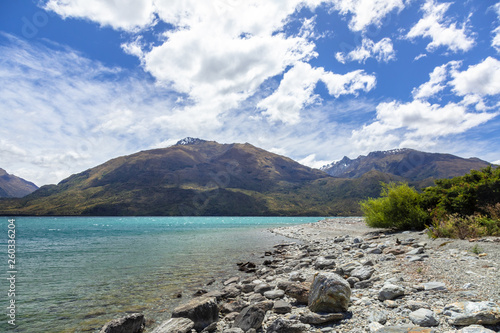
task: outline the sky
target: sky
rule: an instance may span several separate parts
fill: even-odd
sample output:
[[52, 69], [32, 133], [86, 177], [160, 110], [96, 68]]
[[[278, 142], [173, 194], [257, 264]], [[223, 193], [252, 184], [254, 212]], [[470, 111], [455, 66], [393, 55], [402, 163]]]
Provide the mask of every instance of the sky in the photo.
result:
[[168, 147], [184, 137], [193, 137], [225, 143], [243, 142], [286, 156], [311, 167], [320, 167], [346, 156], [353, 158], [373, 151], [407, 148], [479, 158], [500, 164], [500, 2], [485, 0], [448, 1], [432, 0], [211, 0], [3, 0], [0, 4], [0, 168], [39, 185], [54, 184], [69, 176], [105, 162], [109, 159], [153, 148]]

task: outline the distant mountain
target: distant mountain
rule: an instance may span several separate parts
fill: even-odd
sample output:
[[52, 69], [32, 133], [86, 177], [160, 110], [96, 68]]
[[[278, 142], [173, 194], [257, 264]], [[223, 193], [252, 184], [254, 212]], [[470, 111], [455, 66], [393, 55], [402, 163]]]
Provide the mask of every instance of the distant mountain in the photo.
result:
[[331, 174], [304, 166], [286, 157], [272, 153], [248, 144], [225, 144], [193, 138], [187, 138], [170, 147], [144, 151], [113, 159], [103, 164], [66, 178], [57, 185], [47, 185], [20, 199], [0, 199], [0, 215], [113, 215], [186, 216], [201, 215], [205, 216], [304, 215], [312, 216], [361, 215], [359, 200], [380, 196], [381, 182], [402, 181], [416, 181], [420, 187], [434, 177], [446, 178], [484, 167], [488, 163], [475, 159], [462, 159], [452, 155], [424, 153], [408, 149], [371, 153], [353, 160], [346, 158], [325, 169]]
[[423, 186], [428, 186], [433, 184], [433, 180], [441, 178], [450, 178], [463, 175], [474, 169], [478, 170], [492, 164], [476, 158], [463, 158], [448, 154], [432, 153], [423, 152], [411, 149], [395, 149], [395, 150], [371, 152], [366, 156], [360, 156], [355, 159], [350, 159], [346, 157], [339, 161], [323, 167], [320, 169], [332, 176], [342, 178], [358, 178], [370, 171], [374, 170], [403, 178], [405, 181]]
[[34, 184], [16, 176], [8, 174], [5, 170], [0, 168], [0, 198], [18, 198], [23, 197], [33, 192], [39, 188]]

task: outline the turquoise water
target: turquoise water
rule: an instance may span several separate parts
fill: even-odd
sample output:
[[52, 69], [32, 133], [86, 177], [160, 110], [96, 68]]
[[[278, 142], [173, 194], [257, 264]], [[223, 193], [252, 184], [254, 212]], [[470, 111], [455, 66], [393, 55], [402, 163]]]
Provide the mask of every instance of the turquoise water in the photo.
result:
[[[319, 221], [317, 217], [21, 217], [15, 218], [16, 242], [16, 298], [7, 296], [10, 286], [8, 279], [8, 218], [0, 217], [2, 228], [0, 239], [3, 277], [0, 284], [0, 304], [4, 313], [0, 313], [0, 332], [96, 332], [107, 321], [131, 312], [141, 312], [154, 321], [159, 322], [168, 318], [173, 308], [181, 301], [174, 296], [180, 292], [187, 297], [212, 278], [221, 278], [235, 272], [235, 262], [261, 256], [263, 252], [284, 239], [269, 232], [265, 228]], [[10, 299], [16, 299], [16, 327], [9, 325], [7, 312]]]

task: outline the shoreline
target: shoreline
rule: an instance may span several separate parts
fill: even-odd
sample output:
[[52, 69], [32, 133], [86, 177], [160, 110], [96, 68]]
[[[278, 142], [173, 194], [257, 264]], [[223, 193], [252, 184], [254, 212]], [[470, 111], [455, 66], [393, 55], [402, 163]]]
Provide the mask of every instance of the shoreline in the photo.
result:
[[[184, 304], [175, 309], [170, 320], [146, 328], [145, 333], [182, 332], [191, 332], [190, 321], [179, 309], [184, 307], [196, 312], [200, 305], [217, 309], [217, 318], [207, 326], [203, 332], [239, 333], [244, 332], [319, 332], [323, 333], [344, 332], [407, 332], [409, 328], [416, 327], [413, 332], [468, 332], [483, 333], [500, 331], [500, 238], [489, 237], [471, 242], [467, 240], [429, 239], [424, 232], [406, 232], [388, 233], [384, 230], [369, 228], [364, 223], [363, 218], [338, 218], [299, 225], [266, 229], [271, 232], [297, 241], [278, 244], [262, 253], [262, 263], [253, 267], [252, 262], [240, 263], [241, 273], [203, 286], [199, 297], [183, 300]], [[311, 312], [306, 304], [311, 284], [318, 273], [330, 274], [334, 272], [343, 276], [351, 286], [351, 296], [347, 311], [328, 315]], [[470, 314], [466, 325], [456, 319], [457, 306], [467, 304], [484, 304], [496, 324], [486, 323], [483, 314]], [[389, 285], [395, 286], [400, 296], [381, 298], [381, 290]], [[244, 319], [250, 317], [258, 322], [252, 327], [246, 326]], [[366, 275], [353, 273], [357, 271], [364, 271]], [[474, 247], [479, 251], [471, 252]]]

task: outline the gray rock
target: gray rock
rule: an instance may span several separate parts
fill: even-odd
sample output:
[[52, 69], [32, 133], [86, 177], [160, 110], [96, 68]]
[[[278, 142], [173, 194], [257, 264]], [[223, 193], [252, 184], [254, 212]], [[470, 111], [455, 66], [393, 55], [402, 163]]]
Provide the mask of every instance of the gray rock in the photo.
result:
[[239, 282], [240, 278], [236, 276], [236, 277], [229, 278], [229, 279], [223, 282], [224, 287], [225, 286], [235, 283]]
[[418, 327], [409, 325], [403, 325], [401, 326], [386, 326], [376, 331], [376, 333], [434, 333], [437, 332], [433, 329], [426, 328], [422, 327]]
[[371, 333], [377, 332], [384, 327], [383, 325], [377, 322], [371, 322], [368, 326], [370, 332], [373, 332]]
[[360, 281], [367, 280], [370, 278], [375, 271], [375, 270], [373, 267], [369, 266], [362, 266], [357, 268], [356, 268], [350, 273], [351, 277], [355, 277], [359, 279]]
[[102, 327], [99, 333], [139, 333], [143, 332], [145, 325], [145, 319], [143, 314], [135, 313], [136, 314], [131, 314], [121, 318], [112, 320]]
[[382, 254], [382, 249], [381, 249], [377, 247], [375, 248], [374, 248], [367, 250], [367, 253], [370, 254]]
[[357, 289], [365, 289], [371, 287], [373, 285], [373, 281], [371, 280], [367, 280], [363, 281], [357, 282], [354, 284], [354, 288]]
[[232, 284], [225, 287], [222, 292], [223, 294], [222, 298], [234, 298], [240, 295], [241, 294], [241, 290], [237, 288], [236, 287], [234, 284]]
[[401, 287], [390, 283], [386, 283], [379, 291], [378, 299], [382, 301], [388, 300], [392, 300], [400, 296], [404, 296], [404, 289]]
[[347, 311], [350, 300], [351, 293], [351, 289], [348, 282], [340, 276], [334, 273], [318, 273], [315, 277], [311, 286], [308, 302], [309, 309], [314, 312], [325, 312], [327, 313]]
[[194, 322], [187, 318], [172, 318], [167, 321], [163, 322], [161, 325], [154, 329], [151, 333], [190, 333], [194, 326]]
[[308, 331], [309, 326], [299, 323], [294, 322], [283, 318], [278, 318], [267, 328], [266, 333], [299, 333]]
[[306, 279], [303, 274], [299, 271], [295, 271], [289, 274], [291, 275], [289, 277], [290, 281], [300, 282], [304, 282]]
[[259, 293], [263, 295], [266, 291], [269, 291], [273, 289], [274, 288], [270, 285], [266, 283], [263, 283], [256, 285], [254, 289], [254, 292]]
[[412, 255], [414, 256], [410, 256], [407, 258], [409, 262], [412, 262], [423, 261], [426, 256], [424, 255]]
[[234, 320], [233, 327], [241, 328], [245, 332], [253, 328], [258, 330], [262, 325], [262, 323], [265, 317], [266, 311], [259, 306], [259, 304], [255, 304], [245, 308]]
[[225, 329], [224, 328], [223, 333], [246, 333], [240, 328], [236, 328], [238, 327], [234, 328], [234, 327], [232, 328]]
[[285, 291], [285, 294], [290, 297], [295, 298], [298, 304], [308, 304], [310, 289], [310, 285], [306, 283], [293, 283], [288, 285]]
[[244, 293], [249, 293], [253, 291], [255, 287], [255, 285], [250, 283], [246, 284], [243, 284], [241, 290]]
[[424, 248], [422, 247], [418, 247], [414, 249], [407, 252], [406, 254], [409, 255], [416, 255], [424, 253]]
[[203, 297], [195, 298], [185, 304], [181, 305], [174, 309], [172, 314], [172, 318], [177, 318], [179, 317], [188, 318], [194, 322], [194, 328], [199, 331], [203, 329], [212, 323], [217, 321], [219, 312], [218, 306], [215, 298]]
[[415, 311], [419, 309], [424, 308], [429, 309], [430, 307], [427, 303], [419, 301], [415, 301], [411, 300], [407, 302], [406, 303], [406, 308], [407, 308], [412, 311]]
[[356, 277], [352, 277], [352, 276], [348, 278], [347, 277], [347, 281], [351, 287], [352, 288], [354, 287], [355, 283], [360, 282], [360, 279]]
[[427, 309], [422, 308], [410, 313], [409, 316], [410, 320], [415, 324], [424, 327], [430, 327], [439, 325], [439, 322], [434, 312], [428, 309]]
[[274, 289], [276, 290], [272, 290], [264, 292], [264, 296], [269, 299], [275, 299], [284, 298], [282, 297], [286, 294], [285, 293], [283, 290], [279, 289]]
[[369, 314], [368, 319], [371, 322], [376, 322], [382, 324], [382, 325], [386, 323], [387, 319], [387, 312], [385, 311], [376, 311]]
[[447, 289], [444, 282], [443, 282], [431, 281], [433, 282], [423, 283], [422, 285], [426, 291], [447, 291]]
[[314, 268], [323, 270], [324, 269], [331, 269], [335, 267], [335, 261], [332, 259], [327, 259], [323, 257], [318, 257], [315, 262], [314, 264]]
[[384, 255], [379, 258], [379, 261], [389, 261], [396, 260], [397, 258], [394, 254], [390, 253], [385, 255]]
[[342, 313], [341, 313], [319, 314], [311, 312], [307, 312], [309, 313], [302, 314], [299, 319], [301, 322], [306, 324], [321, 325], [335, 321], [343, 320], [344, 316]]
[[465, 327], [457, 331], [457, 333], [495, 333], [495, 331], [488, 329], [480, 325], [470, 325], [472, 326]]
[[341, 268], [343, 273], [350, 276], [351, 272], [357, 268], [358, 268], [361, 266], [360, 263], [356, 262], [350, 262], [346, 264], [345, 264], [340, 267]]
[[500, 322], [500, 308], [496, 303], [484, 301], [482, 302], [458, 302], [446, 305], [443, 310], [443, 314], [449, 317], [449, 322], [451, 325], [464, 326], [477, 324], [486, 325], [493, 325]]
[[235, 300], [224, 303], [220, 305], [220, 312], [224, 314], [225, 314], [233, 312], [239, 312], [250, 304], [247, 303], [242, 300], [238, 299]]
[[290, 313], [292, 309], [292, 305], [287, 302], [282, 300], [279, 300], [274, 303], [273, 310], [275, 313], [282, 314]]

